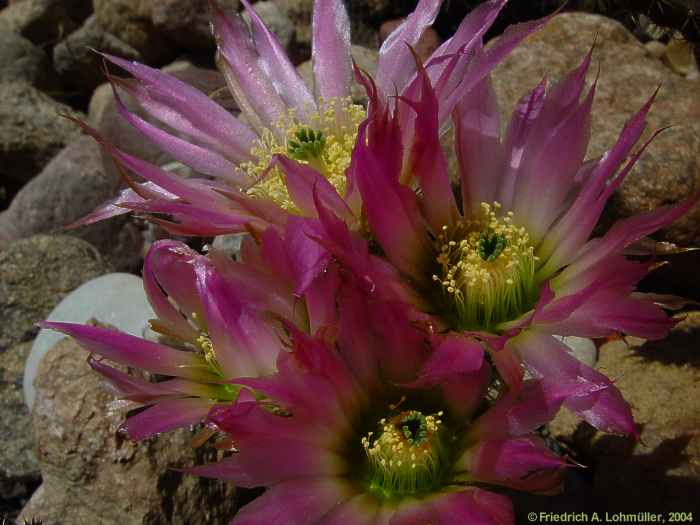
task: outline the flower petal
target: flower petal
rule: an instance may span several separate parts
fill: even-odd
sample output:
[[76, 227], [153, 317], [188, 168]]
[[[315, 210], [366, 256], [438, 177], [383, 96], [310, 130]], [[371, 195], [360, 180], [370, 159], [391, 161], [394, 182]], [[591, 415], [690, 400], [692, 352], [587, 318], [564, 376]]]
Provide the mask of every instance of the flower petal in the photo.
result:
[[350, 97], [350, 88], [352, 81], [352, 66], [350, 28], [350, 23], [346, 9], [342, 0], [317, 0], [314, 4], [313, 23], [312, 57], [316, 96], [327, 99], [335, 97]]
[[188, 398], [184, 399], [164, 400], [130, 417], [120, 426], [120, 430], [126, 432], [130, 439], [137, 441], [178, 428], [196, 424], [205, 418], [212, 405], [212, 401], [196, 398]]

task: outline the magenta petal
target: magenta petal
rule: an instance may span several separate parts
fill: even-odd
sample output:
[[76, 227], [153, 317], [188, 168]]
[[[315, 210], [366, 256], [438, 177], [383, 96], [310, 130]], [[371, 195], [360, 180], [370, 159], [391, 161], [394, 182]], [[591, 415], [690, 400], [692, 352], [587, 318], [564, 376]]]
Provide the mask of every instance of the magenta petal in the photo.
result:
[[368, 221], [379, 242], [386, 252], [387, 258], [402, 271], [419, 279], [424, 278], [421, 261], [431, 249], [427, 234], [420, 222], [421, 215], [418, 208], [414, 191], [399, 184], [397, 179], [391, 180], [391, 175], [382, 170], [380, 162], [362, 142], [364, 135], [360, 132], [357, 144], [353, 152], [353, 160], [354, 176], [363, 199]]
[[352, 491], [340, 479], [331, 477], [322, 477], [310, 479], [291, 481], [275, 485], [267, 490], [264, 494], [242, 508], [236, 515], [230, 525], [306, 525], [319, 522], [322, 517], [330, 513], [353, 495]]
[[415, 102], [402, 97], [400, 100], [409, 105], [415, 112], [415, 128], [411, 148], [409, 165], [412, 173], [419, 180], [422, 193], [421, 205], [424, 210], [425, 215], [434, 232], [439, 232], [443, 226], [451, 226], [459, 219], [459, 214], [447, 171], [447, 163], [439, 140], [438, 101], [423, 66], [418, 65], [418, 73], [421, 80], [420, 98]]
[[518, 391], [509, 390], [485, 413], [473, 423], [471, 432], [481, 439], [499, 439], [510, 436], [518, 436], [530, 433], [553, 419], [566, 399], [572, 396], [587, 393], [594, 387], [584, 384], [568, 381], [565, 377], [558, 381], [527, 380]]
[[377, 69], [377, 84], [383, 93], [393, 93], [395, 89], [402, 93], [404, 87], [415, 71], [415, 63], [409, 50], [408, 46], [415, 47], [424, 32], [434, 21], [437, 16], [443, 0], [420, 0], [416, 8], [399, 27], [394, 30], [383, 43], [379, 51], [379, 59]]
[[471, 487], [459, 492], [454, 492], [438, 496], [433, 504], [439, 520], [435, 525], [452, 525], [460, 523], [472, 525], [511, 525], [515, 522], [512, 504], [509, 497], [480, 489]]
[[334, 97], [345, 97], [350, 96], [350, 88], [352, 81], [352, 66], [350, 28], [350, 23], [346, 9], [342, 0], [317, 0], [314, 5], [312, 55], [316, 95], [328, 99]]
[[275, 35], [271, 33], [247, 0], [241, 0], [250, 17], [253, 40], [258, 53], [261, 69], [268, 74], [273, 85], [285, 103], [290, 107], [297, 109], [297, 114], [302, 116], [316, 108], [315, 101], [298, 72], [287, 56], [286, 52]]
[[[184, 340], [195, 341], [199, 335], [182, 314], [168, 298], [168, 294], [164, 291], [156, 276], [157, 260], [160, 256], [177, 256], [171, 251], [173, 246], [162, 242], [153, 244], [145, 259], [143, 270], [143, 281], [148, 300], [161, 323], [165, 324], [170, 332]], [[188, 282], [182, 282], [178, 287], [188, 286], [194, 290], [194, 283], [192, 279]]]
[[103, 356], [112, 361], [161, 374], [201, 380], [206, 379], [214, 379], [205, 370], [199, 356], [191, 352], [181, 351], [116, 331], [92, 326], [69, 323], [51, 322], [42, 322], [41, 327], [59, 331], [74, 338], [78, 343], [89, 351]]
[[514, 439], [482, 441], [474, 447], [470, 449], [458, 460], [457, 464], [468, 472], [469, 476], [479, 481], [532, 492], [549, 492], [561, 485], [562, 479], [561, 469], [566, 466], [566, 461], [556, 456], [546, 448], [540, 439], [533, 437], [523, 437]]
[[379, 510], [378, 503], [373, 497], [366, 494], [360, 494], [353, 497], [338, 507], [323, 518], [323, 525], [376, 525], [376, 516]]
[[148, 404], [162, 398], [190, 396], [203, 397], [214, 397], [214, 392], [210, 385], [178, 379], [169, 380], [156, 383], [151, 383], [122, 372], [91, 357], [88, 362], [92, 368], [106, 378], [119, 397], [140, 403]]
[[600, 430], [625, 434], [637, 434], [630, 408], [619, 391], [606, 376], [581, 363], [567, 352], [568, 347], [550, 335], [532, 331], [527, 331], [511, 341], [521, 355], [527, 367], [546, 382], [561, 382], [580, 383], [588, 393], [570, 396], [563, 404], [575, 413]]
[[444, 338], [438, 345], [423, 366], [418, 379], [413, 385], [430, 386], [441, 383], [445, 379], [455, 374], [464, 374], [478, 371], [481, 367], [483, 362], [484, 352], [482, 345], [473, 339], [455, 335]]
[[164, 400], [130, 417], [121, 425], [120, 429], [126, 432], [130, 439], [137, 441], [178, 428], [196, 424], [204, 419], [212, 405], [211, 401], [195, 398], [185, 398], [187, 399]]

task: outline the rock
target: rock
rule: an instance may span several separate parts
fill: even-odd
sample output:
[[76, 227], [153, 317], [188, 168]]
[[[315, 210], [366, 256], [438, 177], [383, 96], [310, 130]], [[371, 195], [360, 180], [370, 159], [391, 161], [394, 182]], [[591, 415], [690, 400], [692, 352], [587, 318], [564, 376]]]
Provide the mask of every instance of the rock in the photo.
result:
[[3, 445], [0, 449], [0, 498], [4, 503], [0, 508], [3, 516], [13, 510], [18, 511], [29, 498], [40, 482], [40, 473], [34, 449], [34, 441], [29, 412], [24, 403], [21, 386], [25, 360], [31, 348], [31, 342], [26, 342], [12, 347], [0, 354], [0, 431], [3, 438]]
[[[121, 184], [119, 177], [106, 173], [103, 163], [99, 146], [90, 137], [79, 137], [65, 148], [34, 178], [21, 189], [12, 202], [9, 208], [0, 218], [0, 236], [9, 241], [27, 237], [35, 234], [55, 232], [85, 216], [118, 192]], [[134, 222], [125, 217], [120, 217], [63, 232], [83, 239], [96, 246], [115, 269], [134, 269], [139, 265], [142, 240], [139, 231]]]
[[91, 10], [91, 0], [24, 0], [20, 2], [13, 2], [0, 13], [0, 26], [4, 26], [12, 31], [20, 34], [35, 43], [42, 45], [60, 40], [63, 36], [76, 28], [80, 22], [88, 16]]
[[[430, 26], [425, 32], [415, 47], [415, 51], [424, 63], [440, 45], [441, 43], [440, 37], [434, 29]], [[385, 22], [380, 26], [379, 33], [380, 42], [383, 42], [405, 19], [393, 19]]]
[[26, 182], [39, 172], [54, 155], [80, 133], [76, 125], [60, 115], [68, 115], [74, 118], [85, 118], [79, 113], [65, 105], [57, 102], [48, 96], [27, 84], [20, 82], [0, 83], [0, 180], [21, 183]]
[[[253, 8], [271, 32], [275, 34], [284, 48], [289, 50], [294, 37], [295, 28], [291, 20], [287, 15], [275, 2], [268, 0], [263, 0], [253, 4]], [[243, 18], [250, 24], [250, 16], [244, 11]]]
[[155, 29], [151, 20], [151, 0], [93, 0], [94, 12], [100, 26], [126, 44], [139, 52], [148, 64], [162, 64], [174, 58], [177, 51], [172, 45], [168, 45], [167, 41], [163, 35]]
[[[358, 66], [363, 70], [367, 71], [370, 75], [375, 76], [378, 58], [378, 51], [357, 45], [353, 45], [351, 51], [353, 57]], [[313, 87], [313, 70], [312, 61], [308, 60], [297, 67], [299, 73], [309, 87]], [[357, 103], [366, 104], [367, 100], [366, 93], [363, 87], [353, 80], [351, 92], [353, 100]]]
[[47, 525], [82, 523], [99, 523], [105, 525], [172, 525], [227, 524], [234, 512], [235, 499], [233, 487], [217, 480], [207, 480], [182, 474], [174, 469], [213, 460], [213, 453], [205, 447], [194, 451], [191, 445], [192, 432], [184, 429], [139, 443], [128, 442], [117, 430], [125, 415], [113, 409], [114, 396], [103, 387], [103, 381], [87, 364], [85, 351], [69, 340], [63, 340], [42, 359], [35, 382], [37, 397], [32, 415], [43, 482], [42, 486], [23, 510], [20, 519], [39, 518]]
[[598, 507], [623, 511], [683, 512], [697, 510], [697, 496], [700, 485], [700, 373], [700, 355], [697, 351], [700, 341], [700, 312], [693, 312], [673, 329], [669, 337], [661, 341], [647, 342], [635, 348], [635, 342], [615, 341], [601, 346], [598, 369], [613, 379], [632, 409], [641, 434], [640, 440], [601, 433], [563, 410], [550, 425], [551, 433], [580, 454], [576, 458], [592, 470], [594, 499]]
[[26, 82], [35, 86], [46, 87], [50, 76], [47, 72], [50, 70], [48, 58], [44, 52], [22, 36], [0, 27], [0, 78]]
[[281, 10], [291, 21], [294, 28], [294, 47], [291, 57], [295, 64], [310, 58], [312, 34], [312, 29], [311, 24], [314, 0], [275, 0]]
[[[141, 278], [134, 275], [123, 273], [109, 273], [86, 282], [66, 296], [51, 312], [46, 319], [50, 321], [63, 322], [85, 323], [93, 319], [135, 336], [143, 336], [147, 330], [149, 319], [156, 318], [145, 294]], [[24, 398], [29, 408], [33, 406], [35, 395], [33, 383], [39, 363], [45, 354], [59, 341], [64, 337], [61, 333], [51, 330], [42, 329], [34, 341], [31, 352], [27, 358], [23, 381], [24, 389]], [[94, 297], [100, 297], [100, 302], [94, 301]]]
[[[151, 12], [152, 22], [156, 29], [175, 42], [189, 50], [204, 50], [213, 52], [215, 44], [210, 27], [210, 18], [207, 0], [151, 0]], [[224, 0], [216, 3], [227, 13], [232, 14], [237, 13], [240, 6], [239, 0]]]
[[68, 236], [37, 235], [32, 237], [16, 241], [8, 245], [6, 249], [0, 253], [0, 320], [0, 353], [13, 345], [31, 339], [37, 331], [35, 323], [44, 319], [61, 299], [71, 291], [90, 279], [109, 271], [108, 265], [93, 246], [83, 240]]
[[[660, 127], [679, 124], [658, 136], [642, 157], [609, 204], [607, 214], [608, 221], [652, 210], [660, 206], [678, 202], [700, 190], [700, 83], [688, 80], [673, 74], [658, 60], [648, 55], [645, 47], [619, 23], [605, 17], [581, 13], [566, 13], [555, 16], [546, 26], [515, 49], [496, 69], [493, 74], [494, 86], [505, 111], [509, 115], [517, 100], [546, 76], [551, 79], [561, 78], [565, 72], [578, 65], [595, 40], [593, 63], [589, 75], [592, 80], [600, 66], [600, 77], [593, 110], [592, 135], [588, 158], [596, 157], [612, 146], [624, 124], [661, 85], [661, 90], [649, 115], [647, 131], [642, 140]], [[700, 205], [658, 235], [663, 239], [684, 245], [700, 243]]]
[[99, 24], [96, 17], [92, 14], [83, 25], [54, 47], [53, 54], [54, 65], [55, 69], [68, 85], [85, 93], [90, 93], [101, 83], [105, 80], [102, 68], [102, 58], [94, 50], [115, 55], [130, 60], [142, 60], [141, 54], [135, 49], [104, 30]]
[[222, 235], [215, 237], [212, 243], [213, 248], [222, 252], [229, 257], [233, 259], [238, 259], [240, 252], [242, 242], [247, 234], [229, 234], [225, 235]]

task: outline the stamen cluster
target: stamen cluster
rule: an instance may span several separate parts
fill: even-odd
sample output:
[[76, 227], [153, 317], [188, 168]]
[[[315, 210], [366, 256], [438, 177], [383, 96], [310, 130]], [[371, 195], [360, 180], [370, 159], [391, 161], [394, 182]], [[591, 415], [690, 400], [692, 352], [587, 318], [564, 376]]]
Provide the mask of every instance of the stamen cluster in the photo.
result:
[[439, 482], [444, 453], [441, 441], [442, 411], [432, 415], [425, 415], [419, 411], [409, 410], [388, 419], [383, 418], [379, 421], [380, 431], [377, 437], [374, 432], [369, 432], [361, 441], [368, 459], [369, 469], [370, 489], [385, 498], [413, 494], [430, 489]]
[[443, 294], [454, 305], [456, 321], [460, 328], [491, 328], [494, 324], [514, 318], [528, 309], [535, 293], [534, 275], [537, 258], [526, 229], [514, 223], [512, 212], [500, 215], [501, 205], [497, 202], [490, 204], [481, 202], [480, 215], [474, 218], [462, 220], [452, 227], [444, 226], [436, 239], [438, 254], [436, 258], [440, 271], [431, 278], [440, 284]]
[[249, 195], [268, 198], [272, 200], [285, 210], [292, 212], [298, 211], [287, 190], [284, 173], [276, 166], [269, 170], [269, 165], [274, 155], [281, 154], [290, 156], [299, 162], [309, 165], [321, 173], [338, 190], [339, 194], [344, 195], [346, 186], [345, 172], [350, 163], [359, 125], [366, 116], [365, 107], [353, 103], [351, 97], [319, 99], [319, 109], [311, 113], [306, 123], [300, 121], [296, 110], [292, 108], [278, 120], [273, 130], [265, 129], [256, 141], [251, 153], [258, 161], [242, 164], [242, 168], [257, 182], [246, 191]]

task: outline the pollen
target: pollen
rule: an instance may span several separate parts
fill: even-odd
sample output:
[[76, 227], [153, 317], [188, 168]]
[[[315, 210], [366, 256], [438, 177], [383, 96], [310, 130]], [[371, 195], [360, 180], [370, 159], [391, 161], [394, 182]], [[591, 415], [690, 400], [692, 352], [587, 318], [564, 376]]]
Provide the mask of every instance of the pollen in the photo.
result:
[[463, 220], [451, 227], [444, 226], [436, 238], [436, 262], [440, 271], [431, 277], [441, 288], [443, 298], [454, 307], [454, 318], [460, 328], [479, 329], [491, 329], [495, 324], [513, 319], [531, 307], [535, 290], [534, 278], [536, 259], [533, 247], [526, 229], [516, 224], [512, 212], [502, 213], [500, 203], [496, 202], [490, 204], [481, 202], [477, 216]]
[[253, 183], [246, 191], [248, 195], [270, 199], [287, 211], [294, 213], [299, 212], [288, 192], [284, 173], [277, 167], [270, 168], [270, 163], [274, 155], [283, 154], [299, 162], [309, 165], [321, 173], [336, 189], [342, 197], [346, 190], [346, 179], [345, 172], [349, 165], [359, 126], [366, 116], [366, 112], [363, 106], [352, 103], [350, 98], [319, 99], [319, 109], [315, 111], [303, 122], [299, 119], [295, 110], [291, 109], [281, 117], [272, 129], [265, 129], [252, 148], [251, 153], [257, 160], [246, 163], [240, 167], [250, 176]]
[[370, 480], [370, 488], [383, 497], [393, 497], [399, 495], [415, 494], [429, 489], [439, 482], [444, 455], [442, 444], [442, 422], [439, 418], [441, 414], [424, 415], [421, 411], [408, 410], [388, 419], [382, 419], [379, 423], [379, 433], [369, 432], [361, 441], [369, 462]]

